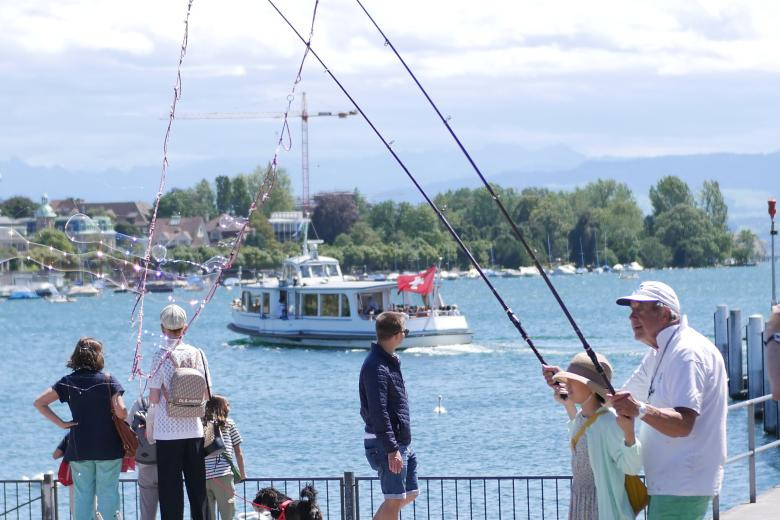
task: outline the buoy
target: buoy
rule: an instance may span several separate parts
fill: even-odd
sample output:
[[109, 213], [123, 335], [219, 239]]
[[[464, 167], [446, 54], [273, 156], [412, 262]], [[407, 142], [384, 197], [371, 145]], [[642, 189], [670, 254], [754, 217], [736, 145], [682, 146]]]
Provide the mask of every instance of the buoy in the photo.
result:
[[442, 395], [438, 395], [438, 404], [434, 409], [434, 413], [441, 414], [445, 414], [447, 413], [446, 409], [442, 406]]

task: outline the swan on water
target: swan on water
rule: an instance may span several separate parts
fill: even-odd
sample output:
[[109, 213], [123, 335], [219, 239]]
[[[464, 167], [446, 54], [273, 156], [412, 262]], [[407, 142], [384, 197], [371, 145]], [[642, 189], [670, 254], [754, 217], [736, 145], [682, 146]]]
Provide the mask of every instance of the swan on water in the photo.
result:
[[441, 414], [443, 414], [447, 413], [446, 409], [443, 407], [442, 402], [442, 395], [438, 395], [438, 404], [434, 409], [434, 413]]

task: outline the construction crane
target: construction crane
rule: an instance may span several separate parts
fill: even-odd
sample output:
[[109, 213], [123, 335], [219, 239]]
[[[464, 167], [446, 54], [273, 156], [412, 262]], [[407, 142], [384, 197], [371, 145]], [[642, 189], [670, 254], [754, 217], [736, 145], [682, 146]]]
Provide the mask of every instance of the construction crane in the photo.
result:
[[[323, 111], [315, 113], [309, 113], [307, 109], [305, 91], [302, 95], [302, 106], [300, 112], [290, 112], [287, 117], [301, 118], [301, 148], [302, 160], [301, 164], [302, 186], [301, 206], [305, 215], [309, 214], [310, 205], [309, 174], [308, 131], [308, 121], [310, 117], [333, 117], [344, 118], [358, 114], [357, 110], [353, 110], [337, 112]], [[176, 120], [223, 119], [284, 119], [284, 113], [261, 112], [204, 112], [202, 113], [184, 113], [176, 116]]]

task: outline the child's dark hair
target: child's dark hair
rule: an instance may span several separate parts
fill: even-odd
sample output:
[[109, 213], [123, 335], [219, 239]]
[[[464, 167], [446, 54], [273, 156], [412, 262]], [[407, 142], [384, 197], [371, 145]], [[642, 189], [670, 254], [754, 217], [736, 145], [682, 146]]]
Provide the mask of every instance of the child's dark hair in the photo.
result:
[[205, 424], [212, 421], [221, 429], [224, 428], [229, 414], [230, 404], [227, 398], [223, 396], [214, 394], [206, 403], [205, 415], [203, 420]]
[[97, 371], [101, 371], [104, 367], [103, 347], [101, 342], [91, 337], [82, 337], [78, 342], [66, 366], [74, 370], [84, 369]]
[[380, 342], [391, 338], [398, 333], [403, 331], [405, 323], [405, 318], [404, 314], [397, 312], [387, 311], [380, 314], [376, 319], [376, 323], [375, 323], [377, 338]]

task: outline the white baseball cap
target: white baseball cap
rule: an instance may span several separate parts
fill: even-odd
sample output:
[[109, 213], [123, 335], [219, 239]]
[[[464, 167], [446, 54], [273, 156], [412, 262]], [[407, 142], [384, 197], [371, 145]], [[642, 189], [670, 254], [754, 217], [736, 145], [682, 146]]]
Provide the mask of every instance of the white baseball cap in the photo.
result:
[[659, 302], [673, 310], [676, 314], [681, 314], [681, 308], [679, 300], [674, 290], [666, 284], [658, 281], [647, 281], [642, 283], [632, 294], [617, 299], [616, 304], [624, 306], [629, 306], [632, 301], [643, 302]]
[[174, 304], [170, 304], [161, 311], [160, 320], [161, 325], [166, 329], [174, 331], [182, 328], [187, 325], [187, 315], [185, 310], [179, 306]]

